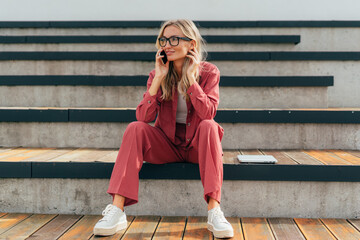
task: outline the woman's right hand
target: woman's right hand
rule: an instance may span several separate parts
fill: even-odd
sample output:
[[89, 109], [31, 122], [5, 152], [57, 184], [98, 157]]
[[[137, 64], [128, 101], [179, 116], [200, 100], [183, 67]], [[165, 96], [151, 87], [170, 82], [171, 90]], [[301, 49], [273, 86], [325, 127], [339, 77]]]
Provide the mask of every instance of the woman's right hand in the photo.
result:
[[155, 68], [155, 77], [158, 77], [160, 79], [164, 79], [166, 76], [168, 72], [169, 68], [169, 61], [166, 62], [166, 64], [163, 64], [162, 59], [165, 56], [161, 56], [160, 53], [161, 53], [163, 49], [161, 48], [157, 51], [156, 55]]

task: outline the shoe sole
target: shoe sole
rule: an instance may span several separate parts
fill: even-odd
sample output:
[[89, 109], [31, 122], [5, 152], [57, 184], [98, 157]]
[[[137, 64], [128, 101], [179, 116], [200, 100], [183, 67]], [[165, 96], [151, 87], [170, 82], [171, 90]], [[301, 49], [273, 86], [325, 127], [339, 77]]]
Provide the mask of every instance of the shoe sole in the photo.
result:
[[101, 236], [108, 236], [113, 235], [117, 232], [127, 228], [127, 222], [123, 222], [123, 223], [118, 224], [111, 228], [94, 228], [94, 235]]
[[215, 230], [215, 229], [212, 225], [208, 223], [207, 226], [209, 231], [211, 231], [213, 233], [214, 237], [219, 238], [230, 238], [234, 236], [234, 235], [233, 231], [229, 230], [225, 230], [221, 231]]

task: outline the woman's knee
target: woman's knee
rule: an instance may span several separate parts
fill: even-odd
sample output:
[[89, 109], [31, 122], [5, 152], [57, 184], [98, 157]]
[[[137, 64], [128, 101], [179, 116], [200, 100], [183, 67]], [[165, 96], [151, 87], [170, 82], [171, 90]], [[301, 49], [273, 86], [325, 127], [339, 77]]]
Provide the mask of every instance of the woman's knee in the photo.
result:
[[205, 119], [207, 120], [202, 120], [199, 124], [198, 128], [201, 129], [211, 130], [215, 130], [216, 131], [218, 127], [217, 123], [214, 120], [210, 119], [212, 120]]
[[148, 128], [151, 127], [150, 125], [144, 122], [140, 121], [135, 121], [128, 124], [128, 125], [126, 129], [124, 134], [127, 133], [134, 133], [134, 132], [136, 133], [143, 132], [143, 130]]

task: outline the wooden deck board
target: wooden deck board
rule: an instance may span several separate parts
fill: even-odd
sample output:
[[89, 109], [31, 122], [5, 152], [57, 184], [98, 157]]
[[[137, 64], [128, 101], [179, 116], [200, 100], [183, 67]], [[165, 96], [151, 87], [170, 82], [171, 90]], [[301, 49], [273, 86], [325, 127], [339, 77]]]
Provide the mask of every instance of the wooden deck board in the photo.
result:
[[76, 215], [59, 215], [53, 219], [36, 232], [30, 236], [27, 240], [36, 240], [53, 239], [57, 239], [62, 235], [76, 223], [81, 217], [82, 216]]
[[58, 239], [61, 240], [71, 240], [84, 239], [88, 239], [92, 238], [94, 225], [102, 218], [102, 216], [94, 215], [85, 215], [63, 235]]
[[260, 150], [266, 155], [271, 155], [278, 160], [277, 164], [282, 164], [295, 165], [299, 164], [299, 163], [295, 161], [287, 155], [282, 151], [272, 150]]
[[160, 220], [160, 216], [138, 216], [137, 218], [136, 216], [130, 227], [122, 239], [127, 240], [146, 239], [150, 239], [152, 238]]
[[184, 236], [183, 240], [212, 240], [213, 236], [211, 232], [207, 230], [207, 217], [188, 217], [188, 219], [186, 227]]
[[[69, 240], [74, 239], [88, 239], [92, 240], [97, 239], [107, 240], [152, 239], [156, 240], [169, 239], [215, 239], [210, 231], [207, 230], [207, 217], [191, 217], [177, 216], [171, 217], [149, 216], [127, 216], [128, 222], [128, 228], [118, 232], [114, 235], [106, 237], [101, 237], [93, 236], [93, 228], [97, 221], [103, 217], [99, 215], [57, 215], [35, 214], [7, 213], [0, 213], [0, 239], [27, 239], [31, 240], [44, 239], [65, 239]], [[261, 239], [292, 240], [319, 239], [356, 240], [360, 239], [360, 219], [329, 219], [277, 218], [247, 218], [227, 217], [227, 219], [232, 225], [234, 229], [234, 237], [229, 239], [244, 240], [257, 240]]]
[[349, 162], [334, 155], [330, 153], [325, 151], [315, 150], [304, 150], [304, 152], [313, 157], [324, 163], [326, 165], [352, 165]]
[[242, 225], [245, 239], [260, 240], [275, 240], [274, 236], [268, 223], [266, 218], [241, 218]]
[[183, 236], [185, 230], [186, 222], [186, 217], [163, 217], [160, 222], [159, 225], [156, 230], [153, 240], [181, 240]]
[[305, 240], [305, 239], [303, 235], [293, 220], [289, 218], [271, 218], [269, 219], [268, 219], [270, 226], [274, 234], [276, 239], [287, 240]]
[[0, 239], [22, 240], [27, 238], [32, 234], [35, 232], [44, 225], [53, 219], [53, 218], [57, 216], [53, 214], [34, 214], [17, 224], [13, 227], [1, 234], [0, 235]]
[[360, 240], [360, 232], [355, 229], [351, 224], [344, 219], [320, 219], [323, 223], [332, 233], [337, 239]]
[[333, 235], [322, 223], [319, 219], [312, 219], [296, 218], [294, 219], [300, 229], [306, 238], [307, 239], [328, 239], [326, 240], [336, 239]]
[[5, 215], [2, 216], [0, 223], [0, 236], [1, 238], [1, 234], [7, 231], [14, 226], [27, 218], [31, 216], [31, 214], [13, 213], [6, 214], [5, 212]]
[[[240, 164], [237, 159], [237, 155], [273, 155], [278, 161], [277, 165], [356, 165], [360, 165], [360, 151], [348, 150], [276, 150], [265, 150], [254, 149], [250, 150], [224, 150], [223, 160], [224, 164]], [[0, 148], [0, 162], [16, 162], [20, 161], [25, 162], [102, 162], [115, 163], [118, 153], [118, 149], [112, 149], [64, 148], [52, 149], [54, 148]]]
[[300, 164], [305, 165], [325, 165], [322, 162], [310, 156], [302, 151], [298, 150], [288, 150], [284, 151], [285, 154], [294, 159], [294, 160]]

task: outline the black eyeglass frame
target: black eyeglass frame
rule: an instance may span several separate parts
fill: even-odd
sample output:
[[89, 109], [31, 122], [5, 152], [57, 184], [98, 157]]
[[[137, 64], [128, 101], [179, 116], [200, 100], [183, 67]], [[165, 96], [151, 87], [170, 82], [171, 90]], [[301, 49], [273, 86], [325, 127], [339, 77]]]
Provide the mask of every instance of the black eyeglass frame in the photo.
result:
[[[168, 38], [167, 38], [163, 36], [163, 37], [158, 38], [159, 45], [162, 47], [165, 47], [168, 41], [170, 45], [173, 46], [178, 46], [180, 41], [178, 40], [181, 39], [186, 41], [190, 41], [193, 40], [187, 37], [184, 37], [172, 36]], [[177, 38], [177, 44], [175, 45], [172, 44], [170, 40], [172, 38]], [[166, 40], [164, 45], [161, 45], [160, 39], [164, 39]]]

